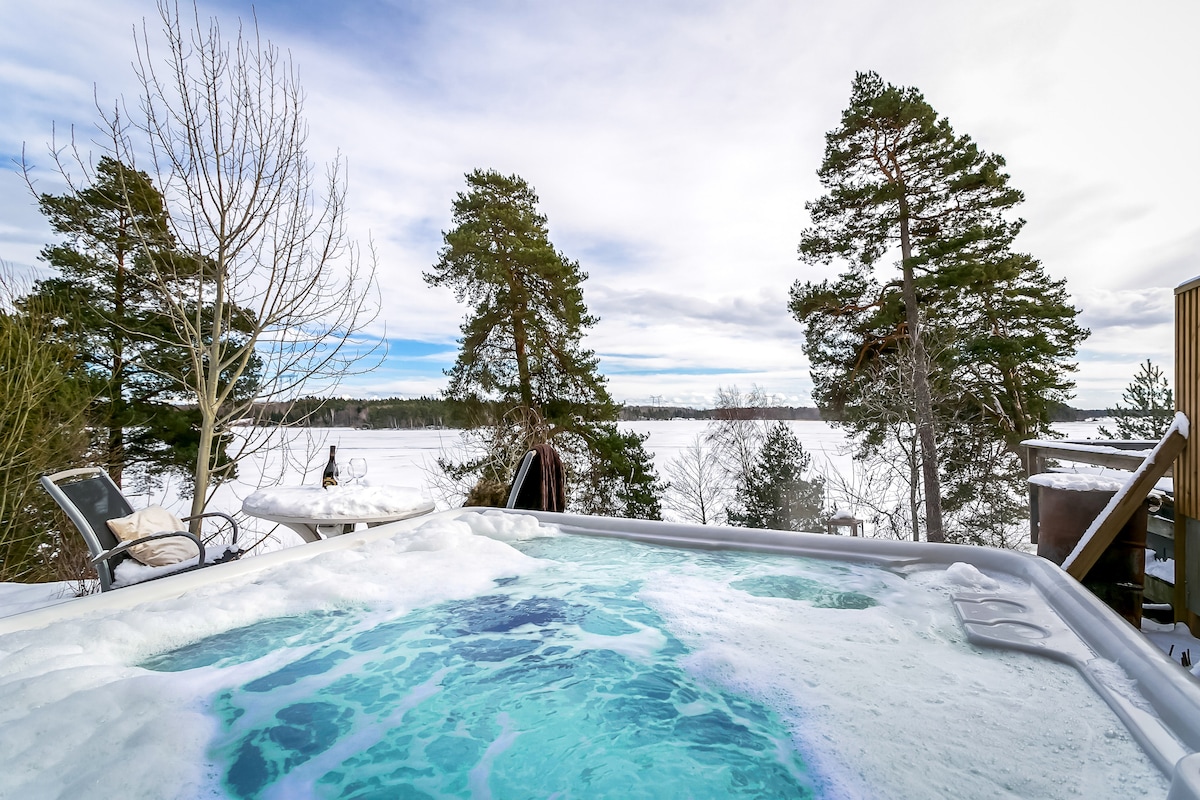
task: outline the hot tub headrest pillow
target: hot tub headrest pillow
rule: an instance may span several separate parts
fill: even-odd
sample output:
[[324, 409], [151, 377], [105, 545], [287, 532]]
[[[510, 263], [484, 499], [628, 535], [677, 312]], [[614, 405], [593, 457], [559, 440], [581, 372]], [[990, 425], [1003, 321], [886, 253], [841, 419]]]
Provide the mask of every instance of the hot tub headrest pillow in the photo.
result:
[[[108, 527], [122, 541], [128, 541], [162, 532], [188, 531], [186, 525], [169, 510], [155, 504], [127, 516], [106, 521]], [[198, 548], [192, 540], [181, 536], [157, 539], [130, 547], [129, 552], [138, 561], [148, 566], [166, 566], [199, 556]]]

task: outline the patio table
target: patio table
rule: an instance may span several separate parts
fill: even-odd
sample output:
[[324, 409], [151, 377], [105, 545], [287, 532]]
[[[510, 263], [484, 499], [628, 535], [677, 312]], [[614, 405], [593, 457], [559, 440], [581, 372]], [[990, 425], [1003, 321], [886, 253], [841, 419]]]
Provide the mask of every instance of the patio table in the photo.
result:
[[308, 542], [351, 531], [358, 522], [371, 527], [429, 513], [435, 510], [434, 504], [413, 487], [357, 485], [339, 485], [327, 489], [315, 486], [273, 487], [259, 490], [244, 499], [242, 509], [248, 515], [282, 524], [293, 530]]

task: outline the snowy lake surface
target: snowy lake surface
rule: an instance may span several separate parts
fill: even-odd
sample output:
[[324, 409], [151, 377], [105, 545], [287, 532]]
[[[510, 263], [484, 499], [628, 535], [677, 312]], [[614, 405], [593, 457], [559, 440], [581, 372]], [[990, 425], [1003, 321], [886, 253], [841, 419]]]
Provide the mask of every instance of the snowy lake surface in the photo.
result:
[[[462, 431], [450, 429], [371, 430], [343, 428], [319, 428], [291, 430], [284, 447], [255, 454], [241, 465], [239, 478], [219, 488], [209, 509], [234, 514], [241, 509], [243, 500], [261, 487], [276, 486], [320, 485], [321, 473], [328, 458], [328, 445], [336, 445], [343, 483], [348, 481], [346, 466], [352, 458], [366, 459], [368, 469], [364, 484], [413, 487], [443, 510], [461, 504], [461, 499], [448, 497], [441, 492], [436, 478], [438, 457], [462, 458]], [[711, 423], [701, 420], [622, 422], [621, 428], [649, 436], [644, 445], [651, 454], [660, 476], [665, 478], [667, 465], [707, 431]], [[812, 458], [812, 472], [823, 475], [840, 474], [849, 477], [853, 464], [844, 432], [821, 421], [791, 421], [787, 422]], [[186, 501], [180, 498], [177, 485], [168, 483], [153, 493], [131, 499], [135, 508], [155, 503], [185, 514]], [[278, 545], [292, 545], [301, 540], [290, 531], [256, 519], [245, 520], [248, 542], [270, 533]], [[1054, 428], [1072, 439], [1095, 437], [1099, 422], [1059, 423]]]
[[1164, 797], [1167, 784], [1106, 705], [1071, 667], [1027, 654], [970, 646], [952, 610], [952, 592], [1028, 590], [1022, 581], [962, 564], [911, 571], [864, 564], [724, 551], [684, 550], [558, 534], [527, 516], [491, 512], [400, 523], [395, 533], [340, 550], [308, 546], [305, 558], [192, 589], [184, 597], [142, 600], [131, 608], [97, 610], [0, 636], [0, 797], [279, 798], [310, 797], [797, 797], [801, 798]]

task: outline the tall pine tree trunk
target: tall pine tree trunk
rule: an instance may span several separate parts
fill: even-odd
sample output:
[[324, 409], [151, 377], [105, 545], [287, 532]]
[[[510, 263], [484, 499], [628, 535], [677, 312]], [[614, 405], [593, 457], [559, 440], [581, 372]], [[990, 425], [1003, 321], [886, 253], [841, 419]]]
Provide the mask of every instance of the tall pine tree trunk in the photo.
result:
[[944, 542], [944, 537], [935, 430], [931, 395], [928, 378], [928, 364], [920, 330], [919, 315], [911, 256], [911, 244], [907, 204], [902, 196], [900, 225], [903, 273], [903, 290], [908, 337], [912, 347], [918, 440], [920, 445], [926, 512], [926, 539], [931, 542]]
[[512, 318], [514, 349], [518, 370], [518, 380], [521, 399], [525, 411], [524, 418], [528, 422], [534, 403], [532, 385], [532, 377], [529, 365], [528, 336], [525, 326], [525, 321], [528, 314], [528, 307], [525, 301], [525, 289], [511, 264], [505, 263], [510, 293], [516, 302], [516, 308]]
[[514, 348], [518, 369], [518, 377], [521, 399], [527, 418], [534, 405], [532, 389], [532, 379], [528, 361], [528, 337], [521, 317], [514, 316], [513, 326], [514, 336]]

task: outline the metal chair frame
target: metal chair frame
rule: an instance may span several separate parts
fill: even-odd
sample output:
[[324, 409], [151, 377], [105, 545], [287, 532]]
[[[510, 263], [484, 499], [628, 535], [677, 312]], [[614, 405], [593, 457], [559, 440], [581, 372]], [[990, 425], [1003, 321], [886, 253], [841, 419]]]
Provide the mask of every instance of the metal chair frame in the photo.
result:
[[[133, 508], [104, 469], [94, 467], [67, 470], [41, 477], [40, 484], [63, 510], [84, 538], [100, 581], [102, 592], [114, 589], [115, 569], [120, 562], [133, 556], [127, 551], [133, 546], [157, 539], [172, 537], [188, 538], [199, 548], [199, 559], [196, 565], [147, 578], [151, 580], [201, 568], [217, 563], [206, 561], [205, 547], [199, 537], [187, 531], [163, 532], [125, 542], [120, 541], [107, 526], [107, 521], [132, 514]], [[232, 545], [236, 548], [239, 530], [236, 520], [222, 512], [206, 512], [182, 518], [185, 522], [194, 519], [218, 517], [228, 522], [232, 530]], [[242, 551], [236, 551], [235, 559]]]

